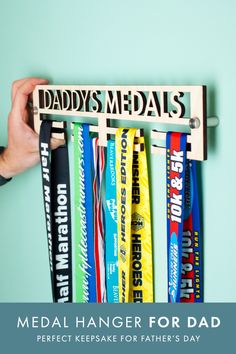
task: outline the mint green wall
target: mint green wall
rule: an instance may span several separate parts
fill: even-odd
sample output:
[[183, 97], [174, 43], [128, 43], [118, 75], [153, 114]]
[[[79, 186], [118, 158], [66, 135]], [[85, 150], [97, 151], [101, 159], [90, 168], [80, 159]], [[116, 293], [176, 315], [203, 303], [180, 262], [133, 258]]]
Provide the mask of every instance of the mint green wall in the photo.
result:
[[[234, 158], [232, 150], [235, 139], [235, 118], [234, 105], [235, 101], [236, 57], [235, 39], [236, 31], [235, 22], [236, 2], [232, 0], [219, 1], [213, 0], [147, 0], [143, 1], [135, 0], [69, 0], [65, 1], [53, 0], [0, 0], [0, 144], [5, 145], [7, 141], [7, 115], [10, 109], [10, 88], [13, 80], [27, 76], [40, 76], [48, 78], [55, 84], [206, 84], [208, 88], [208, 115], [217, 115], [220, 119], [220, 126], [209, 134], [209, 150], [208, 160], [202, 164], [204, 233], [205, 237], [205, 301], [236, 301], [236, 287], [235, 283], [236, 265], [235, 259], [236, 237], [234, 226], [236, 193], [233, 187]], [[35, 167], [14, 179], [0, 190], [0, 275], [1, 279], [0, 292], [0, 301], [50, 301], [50, 281], [48, 268], [47, 245], [44, 220], [39, 167]], [[153, 205], [156, 258], [157, 301], [166, 300], [165, 287], [166, 282], [165, 259], [165, 211], [164, 158], [154, 156], [151, 161], [153, 192]]]

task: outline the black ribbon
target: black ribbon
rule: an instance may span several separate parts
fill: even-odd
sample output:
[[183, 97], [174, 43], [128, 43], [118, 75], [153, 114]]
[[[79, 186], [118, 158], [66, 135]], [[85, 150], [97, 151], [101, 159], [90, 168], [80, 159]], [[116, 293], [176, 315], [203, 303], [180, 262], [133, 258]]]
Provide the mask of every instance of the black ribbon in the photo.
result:
[[41, 164], [43, 192], [46, 226], [48, 242], [49, 258], [53, 299], [54, 302], [72, 302], [72, 262], [71, 239], [71, 216], [70, 193], [69, 161], [67, 144], [61, 146], [51, 151], [50, 144], [51, 135], [54, 130], [52, 126], [52, 121], [47, 120], [43, 120], [41, 124], [39, 141], [39, 145]]

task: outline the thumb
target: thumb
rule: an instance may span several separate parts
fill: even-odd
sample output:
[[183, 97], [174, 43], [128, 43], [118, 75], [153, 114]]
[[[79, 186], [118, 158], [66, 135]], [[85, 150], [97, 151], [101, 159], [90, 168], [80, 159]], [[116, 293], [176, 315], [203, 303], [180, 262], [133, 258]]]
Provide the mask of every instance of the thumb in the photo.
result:
[[53, 150], [59, 147], [60, 146], [65, 145], [65, 143], [66, 143], [64, 139], [61, 139], [51, 138], [50, 143], [52, 151]]

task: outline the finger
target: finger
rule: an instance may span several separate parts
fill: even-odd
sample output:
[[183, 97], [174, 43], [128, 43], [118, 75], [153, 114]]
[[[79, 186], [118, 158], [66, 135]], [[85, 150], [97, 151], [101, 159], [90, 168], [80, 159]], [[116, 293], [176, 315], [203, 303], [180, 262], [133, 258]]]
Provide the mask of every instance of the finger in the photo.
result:
[[[12, 93], [11, 98], [12, 96], [12, 102], [14, 101], [16, 93], [19, 87], [23, 85], [27, 80], [32, 79], [29, 77], [27, 77], [22, 79], [16, 80], [12, 83]], [[45, 80], [47, 81], [46, 78]]]
[[51, 138], [50, 143], [51, 149], [53, 150], [59, 147], [60, 146], [65, 145], [65, 141], [66, 140], [62, 139]]
[[17, 89], [27, 80], [29, 79], [27, 78], [23, 78], [25, 79], [15, 80], [12, 84], [12, 91], [11, 95], [12, 101], [13, 103], [16, 93]]
[[36, 85], [49, 83], [46, 79], [35, 78], [31, 78], [27, 80], [20, 86], [19, 86], [16, 92], [12, 107], [12, 111], [16, 113], [14, 118], [22, 120], [22, 115], [24, 111], [26, 108], [29, 95], [34, 91]]

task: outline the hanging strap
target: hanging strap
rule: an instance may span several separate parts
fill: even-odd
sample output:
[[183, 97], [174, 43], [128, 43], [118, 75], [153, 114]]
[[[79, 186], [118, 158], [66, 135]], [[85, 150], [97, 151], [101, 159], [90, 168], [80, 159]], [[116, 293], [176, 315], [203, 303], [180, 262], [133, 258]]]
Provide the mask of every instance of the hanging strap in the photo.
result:
[[198, 194], [196, 161], [192, 160], [186, 160], [185, 192], [185, 201], [184, 220], [182, 246], [182, 269], [181, 290], [181, 294], [180, 298], [181, 302], [203, 302], [203, 261], [202, 246], [203, 248], [202, 240]]
[[94, 247], [93, 213], [93, 200], [92, 177], [92, 142], [89, 133], [89, 126], [86, 124], [74, 123], [74, 170], [75, 210], [75, 260], [74, 265], [75, 269], [76, 291], [76, 302], [82, 303], [87, 302], [96, 302], [96, 278], [95, 274]]
[[103, 222], [104, 214], [103, 216], [102, 195], [102, 186], [103, 174], [105, 163], [104, 148], [98, 145], [98, 138], [92, 138], [93, 153], [94, 175], [93, 185], [94, 199], [94, 251], [96, 274], [96, 282], [97, 302], [99, 303], [107, 301], [106, 293], [105, 274], [105, 265], [104, 242], [104, 229]]
[[167, 136], [167, 217], [168, 260], [168, 302], [203, 302], [202, 289], [202, 257], [200, 228], [196, 168], [196, 161], [191, 161], [186, 159], [187, 149], [187, 135], [183, 133], [169, 132]]
[[106, 275], [107, 297], [107, 301], [110, 303], [115, 303], [119, 302], [118, 273], [118, 246], [117, 223], [117, 210], [116, 187], [116, 159], [115, 140], [109, 140], [107, 144], [106, 174], [106, 187], [105, 210], [105, 218], [106, 222], [105, 229], [106, 229], [105, 236], [105, 246], [106, 268]]
[[51, 121], [44, 120], [41, 125], [40, 131], [39, 144], [41, 163], [43, 191], [46, 226], [48, 241], [49, 259], [51, 276], [52, 292], [54, 302], [72, 302], [72, 265], [71, 242], [71, 225], [70, 202], [69, 164], [67, 145], [66, 144], [52, 151], [50, 145], [51, 134], [53, 129]]
[[118, 231], [118, 249], [119, 271], [119, 301], [123, 303], [129, 302], [130, 282], [130, 267], [131, 245], [131, 226], [132, 204], [132, 169], [133, 153], [134, 137], [137, 130], [133, 128], [127, 129], [118, 128], [116, 132], [116, 159], [117, 181], [117, 209]]
[[132, 210], [131, 233], [131, 263], [130, 286], [130, 292], [129, 301], [138, 303], [143, 302], [153, 302], [153, 272], [152, 239], [151, 226], [150, 203], [149, 189], [148, 170], [144, 137], [135, 138], [135, 142], [143, 146], [143, 150], [138, 152], [136, 151], [133, 152], [132, 175]]
[[152, 242], [150, 216], [150, 209], [147, 166], [145, 150], [141, 152], [133, 152], [135, 139], [137, 143], [144, 143], [144, 138], [135, 138], [136, 129], [126, 129], [118, 128], [116, 135], [116, 160], [117, 182], [117, 209], [118, 231], [119, 278], [119, 302], [153, 302]]

